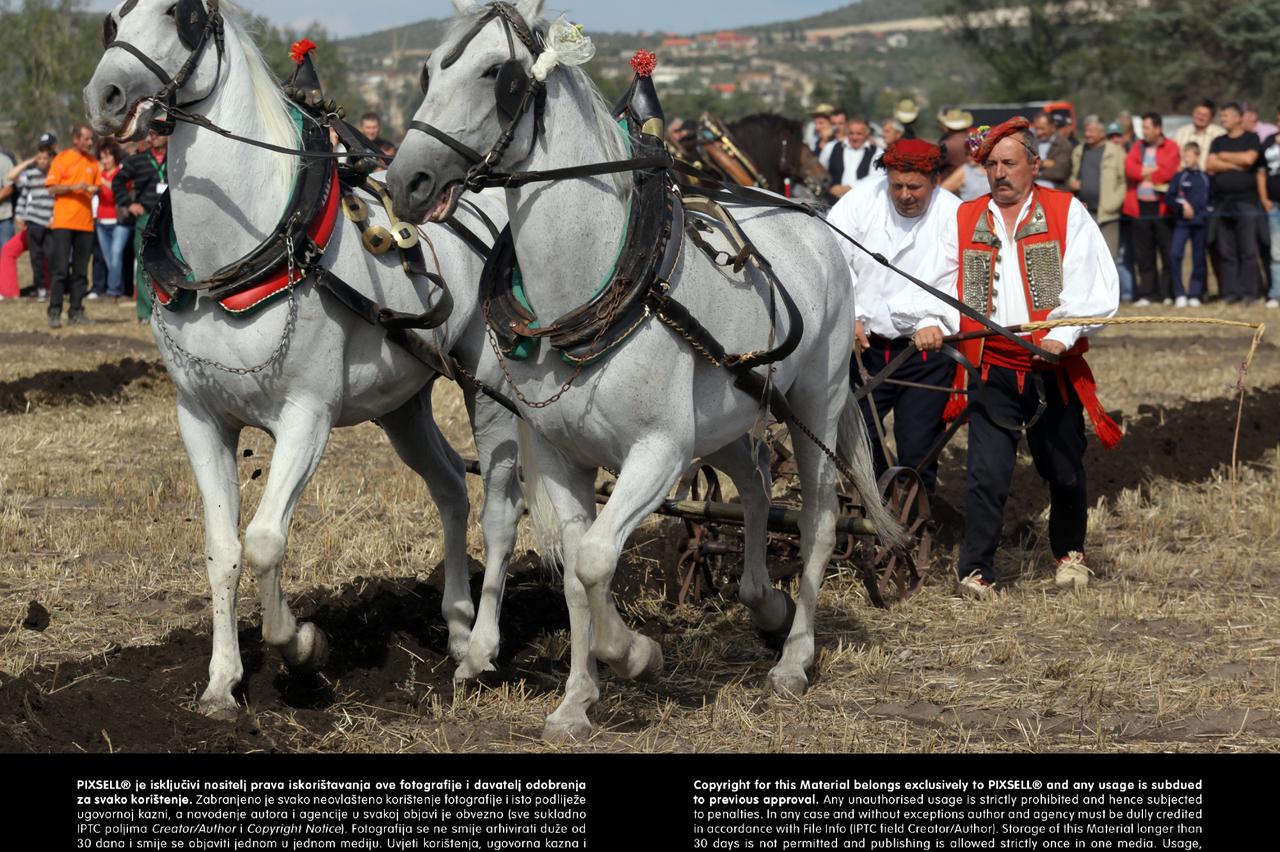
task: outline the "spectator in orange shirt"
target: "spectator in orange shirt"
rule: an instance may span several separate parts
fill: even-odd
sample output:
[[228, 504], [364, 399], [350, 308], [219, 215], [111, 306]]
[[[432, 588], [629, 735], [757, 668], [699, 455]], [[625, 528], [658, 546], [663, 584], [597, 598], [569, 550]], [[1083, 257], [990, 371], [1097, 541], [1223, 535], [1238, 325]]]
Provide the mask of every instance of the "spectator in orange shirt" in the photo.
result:
[[79, 124], [73, 129], [71, 147], [59, 154], [51, 164], [46, 184], [54, 198], [54, 209], [51, 224], [51, 284], [48, 314], [49, 328], [61, 328], [61, 311], [64, 294], [69, 294], [68, 323], [73, 325], [87, 322], [83, 308], [87, 279], [87, 269], [93, 246], [94, 228], [91, 200], [98, 190], [101, 171], [99, 162], [94, 155], [94, 133], [87, 124]]

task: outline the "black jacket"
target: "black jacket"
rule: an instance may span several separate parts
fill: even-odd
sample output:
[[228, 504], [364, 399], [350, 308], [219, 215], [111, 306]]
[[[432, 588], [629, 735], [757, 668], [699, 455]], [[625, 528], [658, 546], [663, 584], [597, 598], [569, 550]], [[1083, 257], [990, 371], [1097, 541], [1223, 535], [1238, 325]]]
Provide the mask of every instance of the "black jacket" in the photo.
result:
[[157, 187], [161, 182], [161, 170], [158, 170], [150, 152], [144, 152], [127, 157], [111, 183], [116, 203], [118, 220], [123, 224], [131, 224], [134, 218], [127, 209], [131, 204], [140, 204], [148, 213], [155, 209], [159, 195]]

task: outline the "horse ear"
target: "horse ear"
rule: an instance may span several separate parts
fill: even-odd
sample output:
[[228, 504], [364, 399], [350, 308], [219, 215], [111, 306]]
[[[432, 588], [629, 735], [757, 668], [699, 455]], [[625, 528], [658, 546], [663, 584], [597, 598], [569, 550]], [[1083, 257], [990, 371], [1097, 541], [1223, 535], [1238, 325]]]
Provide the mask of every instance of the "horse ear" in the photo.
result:
[[530, 27], [536, 27], [538, 22], [543, 18], [543, 14], [546, 6], [546, 0], [520, 0], [517, 4], [517, 9]]
[[458, 14], [465, 14], [471, 11], [475, 8], [475, 4], [474, 0], [452, 0], [453, 6]]

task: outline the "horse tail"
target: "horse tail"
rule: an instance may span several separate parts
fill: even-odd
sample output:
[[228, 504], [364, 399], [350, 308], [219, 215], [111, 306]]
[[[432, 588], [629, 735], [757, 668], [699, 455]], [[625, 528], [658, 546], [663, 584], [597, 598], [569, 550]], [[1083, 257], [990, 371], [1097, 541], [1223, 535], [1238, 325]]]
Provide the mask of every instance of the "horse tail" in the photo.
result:
[[558, 575], [563, 555], [560, 520], [541, 477], [533, 444], [533, 433], [527, 422], [522, 419], [517, 422], [518, 451], [526, 505], [531, 524], [534, 547], [541, 557], [544, 568]]
[[866, 422], [856, 398], [850, 393], [840, 415], [838, 431], [837, 454], [843, 463], [852, 473], [853, 484], [860, 498], [866, 516], [874, 525], [878, 538], [886, 545], [893, 548], [905, 547], [908, 542], [908, 537], [903, 527], [881, 500], [878, 483], [875, 475], [872, 448]]

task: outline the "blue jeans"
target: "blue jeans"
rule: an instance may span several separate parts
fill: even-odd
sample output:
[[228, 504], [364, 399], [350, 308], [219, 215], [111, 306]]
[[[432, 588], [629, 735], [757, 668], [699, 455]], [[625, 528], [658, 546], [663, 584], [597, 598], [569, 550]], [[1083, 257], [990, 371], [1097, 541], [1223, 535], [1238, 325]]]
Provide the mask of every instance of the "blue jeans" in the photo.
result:
[[[1187, 296], [1198, 299], [1203, 297], [1207, 280], [1206, 247], [1207, 225], [1192, 225], [1183, 220], [1178, 220], [1173, 228], [1170, 252], [1170, 264], [1173, 281], [1173, 296], [1178, 297]], [[1192, 248], [1192, 270], [1188, 284], [1184, 287], [1182, 274], [1186, 245], [1190, 240]]]
[[1280, 204], [1278, 204], [1267, 214], [1270, 234], [1270, 255], [1271, 285], [1268, 295], [1268, 299], [1280, 299]]
[[9, 241], [15, 234], [14, 218], [8, 218], [10, 219], [0, 220], [0, 246]]
[[108, 268], [107, 283], [107, 295], [115, 297], [123, 295], [123, 255], [133, 229], [129, 225], [96, 223], [96, 231], [99, 244], [106, 259]]
[[1123, 216], [1120, 221], [1119, 256], [1117, 260], [1117, 267], [1121, 301], [1130, 302], [1134, 300], [1135, 291], [1134, 258], [1131, 242], [1132, 217]]

